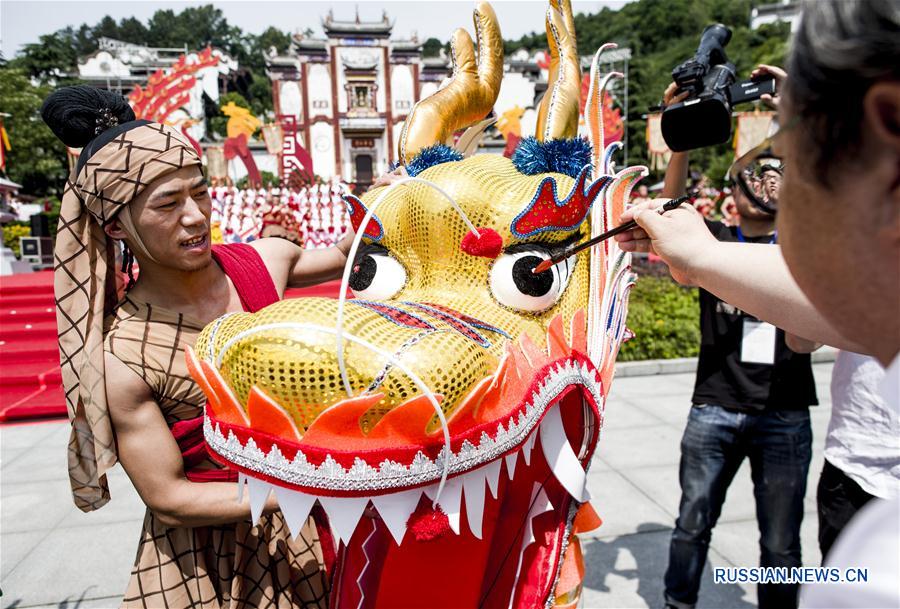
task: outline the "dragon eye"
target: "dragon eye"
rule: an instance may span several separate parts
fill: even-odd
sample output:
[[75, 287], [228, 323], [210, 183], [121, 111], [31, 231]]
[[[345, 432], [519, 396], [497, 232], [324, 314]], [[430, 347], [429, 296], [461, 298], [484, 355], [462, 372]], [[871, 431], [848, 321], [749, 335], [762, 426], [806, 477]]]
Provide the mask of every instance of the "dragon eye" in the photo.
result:
[[539, 274], [532, 273], [532, 269], [542, 261], [548, 259], [550, 255], [545, 249], [537, 247], [500, 255], [491, 269], [490, 286], [493, 295], [501, 304], [516, 309], [532, 312], [539, 312], [547, 310], [557, 302], [563, 293], [574, 268], [574, 259], [567, 259]]
[[372, 300], [381, 300], [390, 298], [397, 294], [406, 283], [407, 275], [404, 267], [383, 248], [373, 249], [361, 251], [355, 261], [349, 277], [349, 287], [357, 298]]

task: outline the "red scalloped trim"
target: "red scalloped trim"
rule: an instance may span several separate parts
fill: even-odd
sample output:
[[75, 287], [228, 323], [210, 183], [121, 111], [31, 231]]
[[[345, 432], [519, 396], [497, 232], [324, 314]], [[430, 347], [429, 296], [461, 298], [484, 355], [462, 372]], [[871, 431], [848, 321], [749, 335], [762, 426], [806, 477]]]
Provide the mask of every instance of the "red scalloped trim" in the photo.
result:
[[[220, 425], [221, 432], [226, 438], [231, 431], [244, 446], [251, 437], [260, 450], [266, 455], [275, 444], [286, 459], [292, 460], [301, 449], [309, 463], [319, 465], [329, 456], [346, 469], [350, 468], [357, 457], [373, 467], [377, 467], [386, 459], [405, 464], [410, 464], [419, 450], [431, 459], [435, 459], [444, 446], [442, 434], [437, 433], [429, 443], [422, 445], [411, 445], [372, 451], [339, 452], [332, 449], [326, 450], [318, 447], [289, 442], [283, 438], [217, 419], [208, 406], [205, 414], [213, 425]], [[478, 445], [483, 430], [492, 437], [501, 421], [506, 427], [513, 414], [518, 414], [522, 406], [521, 402], [513, 412], [490, 422], [484, 423], [451, 438], [451, 447], [456, 453], [466, 440]], [[233, 463], [217, 453], [210, 446], [210, 452], [216, 462], [278, 486], [320, 495], [325, 491], [321, 488], [296, 485]], [[595, 445], [603, 417], [591, 393], [581, 385], [569, 385], [557, 395], [554, 402], [562, 401], [572, 391], [579, 391], [591, 408], [598, 422], [593, 428], [591, 446]], [[579, 364], [586, 364], [599, 378], [599, 373], [588, 358], [576, 352], [571, 357], [549, 362], [533, 378], [525, 395], [530, 397], [539, 384], [549, 372], [550, 368], [566, 360], [573, 360]], [[369, 496], [393, 492], [398, 489], [388, 489], [381, 491], [374, 490], [352, 491], [327, 491], [334, 496]], [[497, 458], [513, 452], [521, 447], [520, 442]], [[416, 485], [409, 485], [402, 488], [431, 485], [433, 480]], [[543, 419], [543, 413], [537, 424]], [[450, 477], [465, 473], [460, 472]]]

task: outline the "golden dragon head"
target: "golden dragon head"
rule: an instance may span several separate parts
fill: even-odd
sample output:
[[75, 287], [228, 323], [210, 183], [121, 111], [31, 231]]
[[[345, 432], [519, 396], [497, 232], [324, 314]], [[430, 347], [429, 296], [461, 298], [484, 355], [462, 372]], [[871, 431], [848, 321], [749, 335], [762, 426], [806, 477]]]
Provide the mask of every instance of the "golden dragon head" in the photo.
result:
[[[595, 55], [586, 115], [589, 139], [576, 137], [581, 79], [569, 0], [558, 0], [547, 9], [547, 27], [552, 57], [547, 93], [539, 106], [538, 133], [520, 144], [513, 158], [472, 153], [498, 95], [502, 73], [502, 40], [494, 11], [484, 2], [474, 10], [478, 52], [464, 29], [453, 35], [454, 76], [450, 84], [414, 106], [400, 137], [399, 155], [410, 177], [346, 200], [357, 237], [343, 278], [355, 298], [285, 300], [254, 314], [229, 314], [206, 327], [188, 361], [210, 400], [204, 434], [217, 458], [246, 475], [255, 504], [274, 487], [290, 525], [300, 526], [315, 500], [325, 509], [341, 548], [341, 579], [333, 589], [344, 600], [359, 596], [358, 579], [374, 568], [353, 552], [362, 544], [378, 545], [378, 580], [366, 594], [380, 606], [408, 606], [410, 585], [405, 568], [419, 561], [441, 560], [441, 568], [427, 576], [432, 589], [411, 596], [418, 606], [537, 606], [551, 600], [564, 604], [577, 597], [578, 581], [562, 561], [580, 552], [572, 532], [585, 526], [586, 470], [597, 441], [618, 349], [623, 339], [628, 290], [633, 283], [629, 257], [609, 240], [535, 275], [531, 269], [562, 246], [599, 234], [618, 223], [629, 193], [644, 168], [607, 175], [611, 150], [603, 150], [599, 64]], [[445, 516], [451, 533], [435, 534], [427, 524]], [[445, 579], [455, 592], [442, 601]]]

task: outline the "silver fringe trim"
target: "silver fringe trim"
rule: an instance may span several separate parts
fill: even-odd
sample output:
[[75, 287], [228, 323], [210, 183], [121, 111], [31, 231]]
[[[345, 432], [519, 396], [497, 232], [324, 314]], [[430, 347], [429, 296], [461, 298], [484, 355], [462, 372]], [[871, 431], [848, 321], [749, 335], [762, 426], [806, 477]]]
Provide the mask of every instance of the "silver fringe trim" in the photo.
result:
[[[373, 467], [358, 456], [348, 470], [328, 455], [319, 466], [309, 463], [305, 454], [299, 450], [293, 460], [288, 460], [275, 443], [266, 455], [251, 437], [244, 446], [230, 430], [226, 439], [217, 423], [214, 428], [208, 416], [204, 422], [204, 436], [210, 448], [226, 460], [238, 466], [293, 485], [329, 491], [381, 491], [418, 486], [439, 480], [442, 474], [444, 451], [433, 460], [420, 451], [408, 465], [385, 459], [378, 467]], [[454, 475], [474, 469], [509, 452], [524, 442], [535, 428], [546, 411], [567, 387], [580, 384], [591, 394], [602, 415], [603, 403], [600, 380], [596, 371], [571, 359], [553, 366], [523, 409], [509, 420], [509, 427], [499, 424], [493, 438], [483, 431], [477, 447], [466, 440], [457, 452], [450, 455], [449, 475]]]

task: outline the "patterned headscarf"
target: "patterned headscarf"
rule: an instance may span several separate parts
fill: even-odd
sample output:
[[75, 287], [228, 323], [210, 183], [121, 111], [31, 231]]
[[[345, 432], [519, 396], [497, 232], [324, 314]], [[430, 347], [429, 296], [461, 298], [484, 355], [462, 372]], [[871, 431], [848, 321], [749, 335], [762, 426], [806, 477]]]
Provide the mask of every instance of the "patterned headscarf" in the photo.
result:
[[117, 462], [115, 441], [106, 399], [103, 326], [104, 318], [115, 307], [115, 242], [106, 236], [103, 227], [111, 221], [153, 181], [183, 167], [202, 164], [195, 150], [183, 135], [164, 125], [142, 121], [134, 121], [111, 128], [86, 146], [77, 166], [68, 180], [62, 201], [55, 247], [55, 290], [62, 377], [69, 418], [72, 426], [68, 450], [69, 476], [76, 505], [83, 511], [98, 509], [110, 499], [105, 473]]

